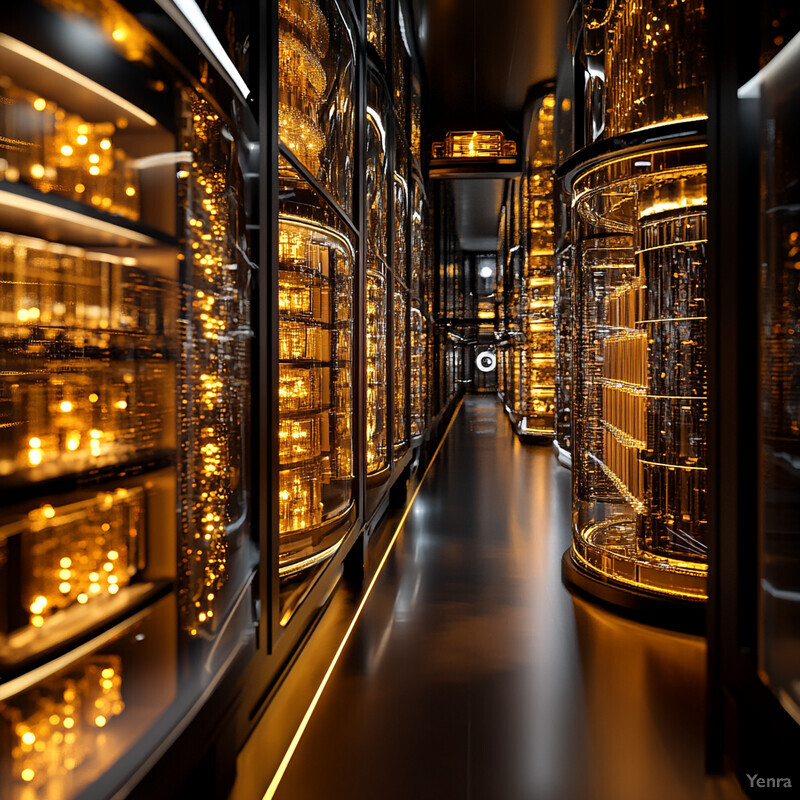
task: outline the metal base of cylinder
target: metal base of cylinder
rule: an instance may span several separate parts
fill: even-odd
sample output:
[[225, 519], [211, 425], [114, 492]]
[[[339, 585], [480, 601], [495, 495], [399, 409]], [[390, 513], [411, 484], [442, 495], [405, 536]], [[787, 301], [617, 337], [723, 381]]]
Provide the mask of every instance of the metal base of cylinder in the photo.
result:
[[562, 582], [573, 592], [592, 601], [598, 601], [623, 616], [645, 623], [668, 629], [700, 635], [705, 635], [705, 602], [658, 595], [619, 583], [597, 572], [588, 570], [574, 559], [571, 547], [562, 556]]

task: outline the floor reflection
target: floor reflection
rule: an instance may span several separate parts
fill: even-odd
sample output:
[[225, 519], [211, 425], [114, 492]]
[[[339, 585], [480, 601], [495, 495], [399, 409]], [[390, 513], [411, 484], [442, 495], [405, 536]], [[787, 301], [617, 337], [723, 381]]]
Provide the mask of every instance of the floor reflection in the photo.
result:
[[560, 581], [560, 558], [569, 541], [570, 476], [555, 460], [549, 447], [523, 446], [512, 436], [499, 403], [491, 396], [469, 397], [426, 481], [278, 790], [277, 800], [409, 800], [606, 800], [673, 800], [738, 796], [706, 780], [703, 772], [704, 640], [632, 623], [569, 594]]

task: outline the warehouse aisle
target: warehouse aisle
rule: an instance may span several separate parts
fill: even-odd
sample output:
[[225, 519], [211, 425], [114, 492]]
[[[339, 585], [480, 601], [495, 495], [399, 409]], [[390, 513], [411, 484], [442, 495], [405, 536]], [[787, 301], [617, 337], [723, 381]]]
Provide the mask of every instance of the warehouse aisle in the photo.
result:
[[704, 640], [670, 633], [620, 619], [569, 594], [560, 581], [560, 559], [570, 536], [570, 473], [557, 465], [548, 447], [524, 447], [515, 438], [494, 396], [469, 396], [424, 483], [392, 552], [275, 795], [278, 800], [464, 800], [687, 800], [738, 795], [705, 779], [703, 771]]

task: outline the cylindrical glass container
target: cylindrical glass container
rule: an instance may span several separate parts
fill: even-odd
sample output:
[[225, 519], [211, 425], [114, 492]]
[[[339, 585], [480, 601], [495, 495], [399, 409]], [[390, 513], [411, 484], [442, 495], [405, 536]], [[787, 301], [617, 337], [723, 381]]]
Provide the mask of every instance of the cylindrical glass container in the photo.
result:
[[587, 77], [586, 107], [588, 141], [670, 121], [706, 116], [706, 16], [704, 0], [588, 0], [584, 4]]
[[279, 572], [286, 576], [305, 569], [330, 554], [343, 535], [339, 522], [346, 516], [352, 504], [353, 447], [352, 442], [353, 391], [352, 386], [352, 308], [354, 249], [348, 237], [325, 212], [321, 199], [305, 182], [297, 178], [293, 184], [292, 201], [284, 202], [279, 220], [279, 404], [280, 408], [279, 447], [280, 468], [279, 489], [280, 544]]
[[704, 600], [707, 567], [706, 460], [707, 397], [705, 284], [706, 262], [706, 176], [704, 143], [694, 140], [655, 147], [651, 151], [617, 154], [601, 163], [591, 163], [577, 174], [572, 184], [573, 234], [575, 245], [575, 358], [573, 470], [573, 557], [584, 568], [646, 591]]

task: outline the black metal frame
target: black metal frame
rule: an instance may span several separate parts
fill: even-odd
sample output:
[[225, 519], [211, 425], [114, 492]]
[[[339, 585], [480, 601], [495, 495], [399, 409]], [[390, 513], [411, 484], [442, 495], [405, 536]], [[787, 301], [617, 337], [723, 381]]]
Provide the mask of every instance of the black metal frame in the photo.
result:
[[761, 415], [759, 334], [760, 282], [757, 239], [759, 212], [759, 156], [758, 101], [737, 98], [737, 90], [758, 72], [761, 23], [759, 2], [742, 3], [733, 16], [721, 0], [708, 3], [710, 39], [709, 122], [709, 319], [717, 322], [709, 327], [709, 415], [713, 423], [709, 432], [709, 520], [712, 531], [707, 619], [708, 655], [707, 766], [711, 772], [734, 772], [745, 791], [759, 797], [746, 778], [747, 774], [797, 777], [796, 754], [800, 745], [800, 726], [786, 711], [758, 673], [759, 603], [759, 495], [761, 460], [758, 436]]

